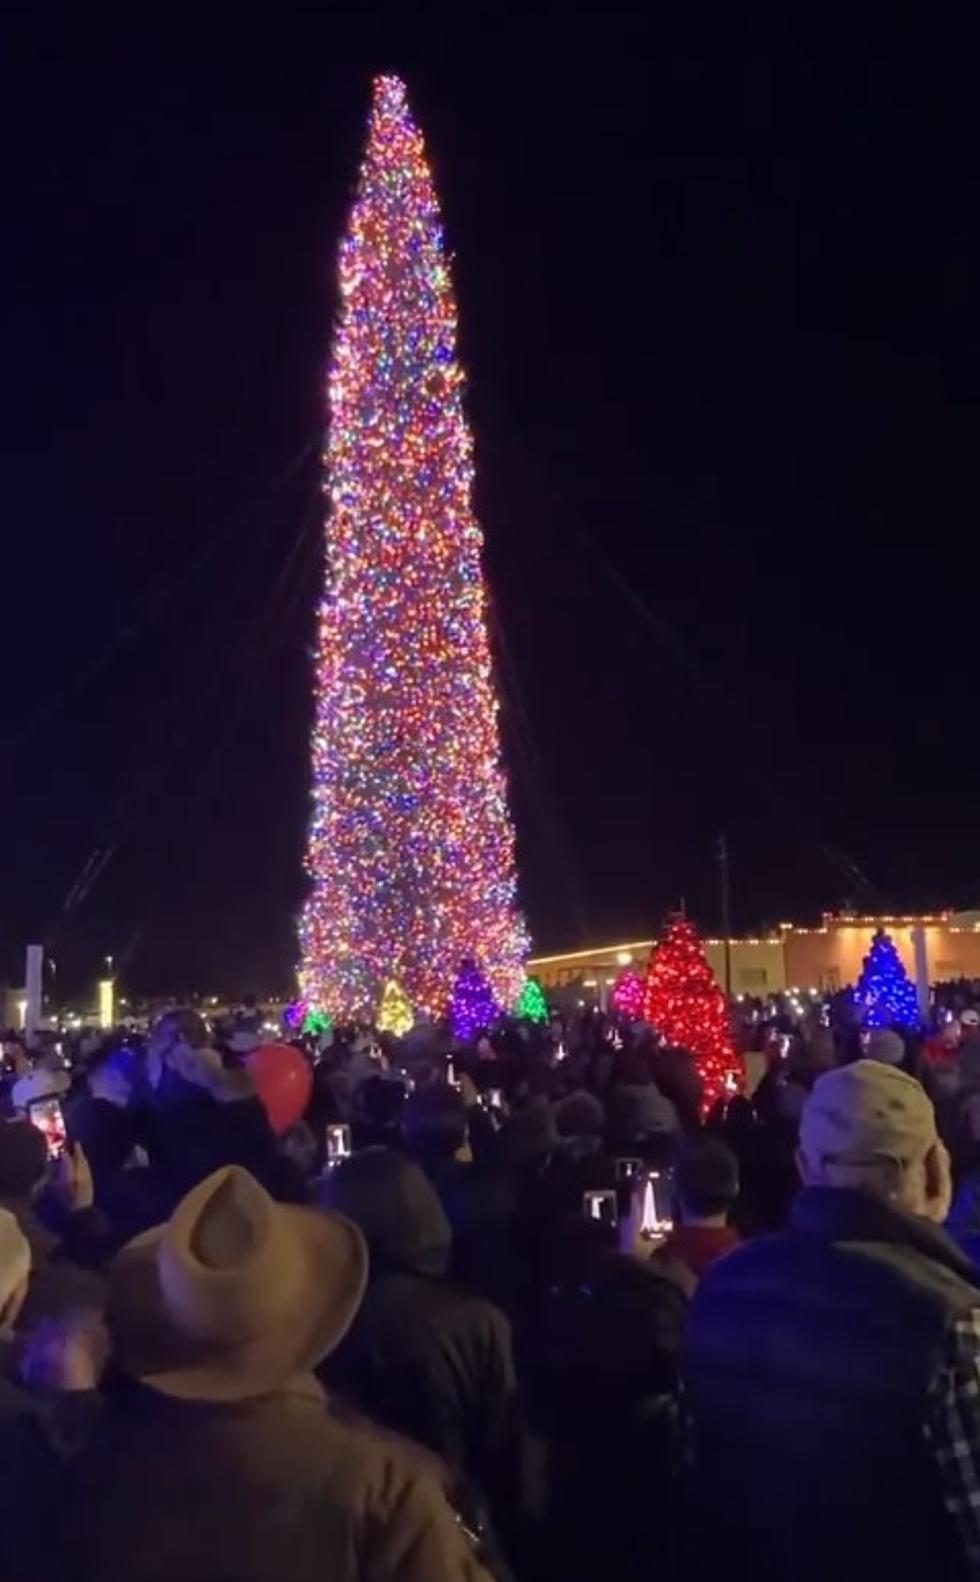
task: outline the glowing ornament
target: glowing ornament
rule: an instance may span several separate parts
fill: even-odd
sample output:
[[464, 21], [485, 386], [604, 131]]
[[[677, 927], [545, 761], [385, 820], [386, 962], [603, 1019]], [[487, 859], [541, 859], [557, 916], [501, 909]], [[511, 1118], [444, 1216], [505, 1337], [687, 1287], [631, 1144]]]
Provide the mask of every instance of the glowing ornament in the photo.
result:
[[508, 810], [487, 619], [481, 530], [472, 510], [472, 444], [463, 413], [463, 379], [456, 355], [456, 315], [437, 202], [422, 143], [400, 78], [376, 78], [366, 148], [339, 264], [340, 301], [328, 380], [329, 432], [325, 463], [329, 497], [325, 591], [319, 612], [312, 749], [312, 811], [305, 862], [312, 886], [300, 923], [300, 990], [310, 1003], [346, 1018], [372, 1018], [392, 962], [399, 962], [399, 981], [418, 1014], [441, 1016], [451, 991], [453, 963], [478, 951], [497, 1001], [513, 1005], [522, 985], [528, 944], [517, 906], [514, 834]]
[[709, 1110], [717, 1100], [741, 1086], [744, 1079], [741, 1061], [734, 1048], [727, 1002], [707, 959], [699, 935], [691, 922], [682, 916], [669, 920], [663, 939], [651, 956], [643, 1009], [644, 1018], [658, 1030], [669, 1045], [685, 1049], [693, 1056], [702, 1084], [704, 1108]]
[[401, 1037], [408, 1033], [414, 1024], [414, 1017], [410, 1001], [404, 991], [394, 979], [389, 979], [385, 984], [376, 1015], [376, 1026], [379, 1031], [392, 1033], [397, 1037]]

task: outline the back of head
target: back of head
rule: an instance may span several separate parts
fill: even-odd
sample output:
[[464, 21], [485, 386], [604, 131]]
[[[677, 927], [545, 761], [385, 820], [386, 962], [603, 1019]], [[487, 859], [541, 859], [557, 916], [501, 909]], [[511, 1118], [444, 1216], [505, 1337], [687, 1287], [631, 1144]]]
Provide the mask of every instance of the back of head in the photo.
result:
[[577, 1090], [563, 1099], [555, 1106], [554, 1115], [555, 1125], [559, 1138], [591, 1137], [602, 1138], [605, 1127], [605, 1115], [602, 1103], [592, 1094], [583, 1090]]
[[465, 1107], [459, 1092], [445, 1083], [437, 1082], [416, 1089], [405, 1101], [401, 1116], [402, 1136], [407, 1146], [418, 1155], [452, 1158], [466, 1141], [467, 1127]]
[[379, 1147], [362, 1150], [327, 1175], [322, 1188], [323, 1206], [340, 1213], [359, 1226], [369, 1246], [372, 1270], [386, 1268], [439, 1276], [447, 1271], [451, 1242], [451, 1228], [437, 1194], [419, 1164], [394, 1150]]
[[707, 1218], [729, 1213], [737, 1198], [740, 1186], [738, 1161], [732, 1150], [719, 1138], [706, 1134], [696, 1134], [686, 1141], [677, 1155], [675, 1179], [676, 1192], [686, 1218]]
[[19, 1199], [29, 1198], [45, 1176], [47, 1165], [47, 1149], [44, 1137], [38, 1128], [25, 1119], [0, 1122], [0, 1197]]
[[815, 1084], [804, 1107], [800, 1127], [800, 1154], [807, 1185], [858, 1188], [888, 1199], [896, 1199], [914, 1211], [944, 1218], [928, 1208], [928, 1183], [923, 1197], [922, 1179], [926, 1161], [935, 1154], [938, 1142], [934, 1109], [920, 1083], [894, 1065], [866, 1057], [821, 1076]]
[[875, 1060], [887, 1065], [898, 1067], [904, 1062], [906, 1052], [905, 1045], [899, 1034], [888, 1028], [877, 1028], [872, 1030], [868, 1038], [865, 1053], [866, 1059]]

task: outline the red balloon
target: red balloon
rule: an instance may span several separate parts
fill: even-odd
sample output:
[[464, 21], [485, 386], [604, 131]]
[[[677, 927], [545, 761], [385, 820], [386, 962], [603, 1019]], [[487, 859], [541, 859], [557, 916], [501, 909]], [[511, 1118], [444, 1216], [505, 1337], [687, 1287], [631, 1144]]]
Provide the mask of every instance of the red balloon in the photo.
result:
[[259, 1045], [248, 1057], [247, 1064], [272, 1128], [279, 1135], [300, 1120], [305, 1111], [312, 1092], [312, 1075], [309, 1063], [301, 1051], [289, 1045]]

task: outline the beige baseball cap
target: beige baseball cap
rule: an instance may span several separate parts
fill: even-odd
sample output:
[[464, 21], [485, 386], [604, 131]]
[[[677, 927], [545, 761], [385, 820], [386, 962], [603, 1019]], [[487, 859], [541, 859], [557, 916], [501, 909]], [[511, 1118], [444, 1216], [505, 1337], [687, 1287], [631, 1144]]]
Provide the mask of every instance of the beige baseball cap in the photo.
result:
[[887, 1159], [903, 1165], [923, 1158], [937, 1139], [934, 1107], [919, 1082], [904, 1072], [879, 1060], [866, 1058], [822, 1075], [815, 1083], [804, 1108], [800, 1126], [800, 1146], [812, 1167], [828, 1169], [831, 1175], [836, 1164], [846, 1172]]

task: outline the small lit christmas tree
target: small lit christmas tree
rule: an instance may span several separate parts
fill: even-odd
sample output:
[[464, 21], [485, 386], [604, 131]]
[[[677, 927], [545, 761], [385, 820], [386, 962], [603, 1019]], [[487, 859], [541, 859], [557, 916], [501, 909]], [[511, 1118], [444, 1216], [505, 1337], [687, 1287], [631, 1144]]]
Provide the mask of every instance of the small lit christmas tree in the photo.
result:
[[916, 1028], [921, 1020], [915, 988], [907, 974], [891, 937], [880, 928], [873, 937], [869, 952], [864, 960], [860, 977], [854, 992], [855, 1001], [861, 1012], [864, 1025], [870, 1028], [893, 1027]]
[[548, 1006], [544, 993], [538, 980], [534, 978], [527, 978], [516, 1007], [516, 1016], [537, 1023], [542, 1023], [548, 1020]]
[[376, 1017], [376, 1025], [379, 1031], [391, 1033], [397, 1037], [401, 1037], [408, 1033], [414, 1024], [414, 1017], [411, 1004], [406, 993], [394, 979], [388, 979], [384, 986]]
[[646, 986], [643, 1015], [671, 1045], [688, 1050], [694, 1058], [702, 1084], [704, 1109], [709, 1109], [728, 1090], [733, 1076], [740, 1086], [743, 1074], [740, 1060], [734, 1048], [726, 999], [707, 959], [697, 930], [686, 917], [674, 917], [669, 921], [662, 941], [652, 954]]
[[611, 995], [613, 1009], [620, 1015], [631, 1021], [637, 1021], [642, 1018], [645, 994], [645, 986], [643, 978], [635, 968], [627, 967], [617, 978]]
[[454, 986], [450, 1014], [453, 1036], [460, 1042], [472, 1042], [481, 1031], [489, 1030], [496, 1022], [499, 1011], [487, 978], [473, 959], [467, 958], [462, 961]]
[[302, 1034], [312, 1036], [321, 1036], [330, 1033], [333, 1028], [333, 1020], [327, 1012], [314, 1008], [308, 1008], [305, 1013], [302, 1023]]

